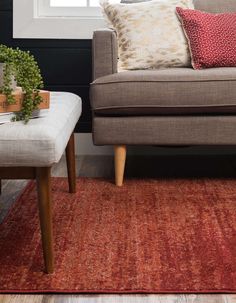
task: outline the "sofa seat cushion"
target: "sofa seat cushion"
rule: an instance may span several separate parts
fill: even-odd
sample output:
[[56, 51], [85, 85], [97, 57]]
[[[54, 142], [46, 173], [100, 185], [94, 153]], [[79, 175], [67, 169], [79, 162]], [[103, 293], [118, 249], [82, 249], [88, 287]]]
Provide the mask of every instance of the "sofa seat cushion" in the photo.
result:
[[174, 68], [159, 70], [148, 70], [126, 71], [98, 78], [91, 85], [91, 102], [93, 111], [98, 115], [157, 115], [210, 114], [219, 114], [236, 113], [236, 68], [215, 68], [195, 71], [191, 68]]
[[69, 139], [81, 114], [82, 105], [81, 98], [71, 93], [57, 92], [51, 92], [50, 108], [49, 111], [41, 116], [43, 117], [30, 120], [27, 125], [22, 122], [13, 122], [0, 125], [0, 167], [24, 166], [41, 167], [46, 167], [58, 162], [60, 159], [65, 149]]

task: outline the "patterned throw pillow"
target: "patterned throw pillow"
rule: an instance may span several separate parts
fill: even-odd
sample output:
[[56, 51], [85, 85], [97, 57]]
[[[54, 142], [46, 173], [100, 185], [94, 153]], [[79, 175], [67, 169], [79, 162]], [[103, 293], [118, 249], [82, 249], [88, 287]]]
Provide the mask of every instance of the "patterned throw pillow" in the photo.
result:
[[152, 1], [150, 0], [122, 0], [121, 3], [130, 3], [128, 4], [132, 3], [136, 3], [143, 2]]
[[213, 14], [202, 12], [197, 10], [183, 9], [178, 7], [176, 10], [182, 23], [186, 35], [188, 40], [192, 59], [192, 65], [194, 69], [201, 69], [215, 67], [236, 67], [236, 13], [231, 13]]
[[187, 42], [180, 23], [176, 14], [176, 6], [187, 8], [193, 8], [192, 0], [154, 0], [141, 3], [135, 3], [131, 5], [123, 4], [113, 4], [108, 1], [103, 1], [101, 4], [105, 14], [112, 26], [117, 33], [119, 48], [119, 68], [127, 70], [144, 69], [153, 69], [171, 67], [190, 66], [190, 56]]

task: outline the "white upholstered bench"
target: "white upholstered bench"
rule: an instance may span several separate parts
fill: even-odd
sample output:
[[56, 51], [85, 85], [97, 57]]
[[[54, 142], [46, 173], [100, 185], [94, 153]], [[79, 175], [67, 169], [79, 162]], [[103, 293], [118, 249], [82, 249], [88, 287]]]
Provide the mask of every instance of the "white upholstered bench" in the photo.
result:
[[51, 95], [51, 105], [49, 111], [43, 117], [30, 120], [26, 125], [22, 122], [7, 123], [0, 125], [0, 184], [2, 179], [37, 179], [38, 202], [43, 250], [46, 272], [51, 274], [54, 269], [53, 242], [51, 204], [51, 167], [59, 161], [64, 151], [66, 150], [66, 155], [69, 186], [69, 191], [73, 194], [76, 190], [75, 155], [74, 150], [74, 136], [73, 132], [76, 124], [81, 114], [81, 99], [77, 96], [71, 93], [53, 92]]

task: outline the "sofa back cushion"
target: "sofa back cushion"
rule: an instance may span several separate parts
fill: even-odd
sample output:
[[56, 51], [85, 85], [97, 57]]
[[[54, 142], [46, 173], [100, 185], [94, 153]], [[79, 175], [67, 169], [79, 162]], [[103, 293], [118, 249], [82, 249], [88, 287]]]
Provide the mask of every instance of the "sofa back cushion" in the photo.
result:
[[[212, 13], [219, 13], [232, 12], [236, 12], [236, 0], [194, 0], [194, 5], [196, 9]], [[121, 3], [135, 3], [140, 2], [149, 1], [151, 0], [121, 0]]]
[[236, 0], [194, 0], [194, 5], [195, 9], [211, 13], [219, 13], [232, 12], [236, 12]]

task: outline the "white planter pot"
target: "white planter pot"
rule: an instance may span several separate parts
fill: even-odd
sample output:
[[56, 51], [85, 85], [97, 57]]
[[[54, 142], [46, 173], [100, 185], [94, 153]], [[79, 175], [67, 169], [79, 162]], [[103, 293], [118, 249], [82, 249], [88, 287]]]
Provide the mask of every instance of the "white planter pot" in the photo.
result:
[[[3, 85], [3, 75], [4, 63], [0, 63], [0, 89]], [[12, 79], [10, 87], [14, 90], [16, 89], [17, 84], [15, 80], [14, 76], [12, 76]]]

